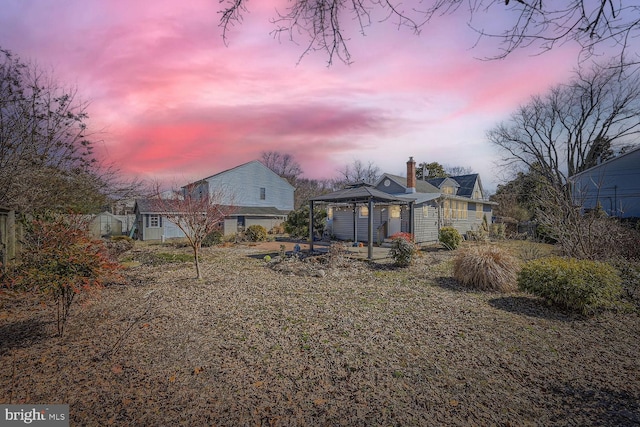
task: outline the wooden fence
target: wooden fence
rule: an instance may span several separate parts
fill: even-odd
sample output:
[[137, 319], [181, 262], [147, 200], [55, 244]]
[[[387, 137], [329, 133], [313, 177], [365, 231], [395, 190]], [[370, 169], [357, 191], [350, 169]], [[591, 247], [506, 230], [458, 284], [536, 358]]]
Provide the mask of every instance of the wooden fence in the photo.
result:
[[7, 208], [0, 207], [0, 268], [4, 271], [11, 262], [15, 261], [20, 252], [21, 247], [20, 242], [20, 237], [22, 228], [16, 220], [16, 211]]

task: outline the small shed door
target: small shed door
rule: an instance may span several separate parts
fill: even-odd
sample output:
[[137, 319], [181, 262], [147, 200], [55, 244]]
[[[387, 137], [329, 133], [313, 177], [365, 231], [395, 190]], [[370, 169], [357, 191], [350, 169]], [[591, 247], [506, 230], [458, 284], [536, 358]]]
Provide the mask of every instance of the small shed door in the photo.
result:
[[112, 230], [111, 218], [105, 215], [104, 215], [100, 217], [100, 235], [102, 236], [111, 234]]
[[390, 205], [388, 211], [388, 237], [401, 231], [401, 207], [398, 205]]

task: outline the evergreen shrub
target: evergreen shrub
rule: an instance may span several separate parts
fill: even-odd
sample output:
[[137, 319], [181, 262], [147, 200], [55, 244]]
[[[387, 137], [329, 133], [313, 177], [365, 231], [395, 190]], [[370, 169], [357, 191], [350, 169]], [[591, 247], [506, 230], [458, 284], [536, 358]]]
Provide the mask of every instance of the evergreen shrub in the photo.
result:
[[405, 267], [410, 265], [418, 251], [416, 245], [412, 242], [408, 240], [404, 237], [398, 237], [392, 240], [391, 246], [389, 254], [394, 261], [396, 266]]
[[622, 293], [621, 280], [617, 270], [609, 264], [601, 262], [571, 258], [553, 257], [548, 257], [527, 262], [519, 272], [517, 281], [520, 289], [526, 292], [539, 296], [560, 307], [579, 312], [584, 315], [593, 314], [601, 310], [614, 307], [618, 305]]
[[263, 241], [267, 240], [267, 230], [261, 225], [255, 224], [250, 226], [246, 229], [245, 234], [248, 240], [254, 242]]
[[202, 248], [203, 247], [209, 247], [223, 243], [224, 238], [223, 233], [221, 229], [216, 229], [211, 232], [205, 237], [201, 243]]
[[462, 241], [462, 237], [458, 230], [453, 227], [448, 226], [446, 227], [442, 227], [439, 232], [439, 241], [449, 250], [454, 250], [458, 248]]

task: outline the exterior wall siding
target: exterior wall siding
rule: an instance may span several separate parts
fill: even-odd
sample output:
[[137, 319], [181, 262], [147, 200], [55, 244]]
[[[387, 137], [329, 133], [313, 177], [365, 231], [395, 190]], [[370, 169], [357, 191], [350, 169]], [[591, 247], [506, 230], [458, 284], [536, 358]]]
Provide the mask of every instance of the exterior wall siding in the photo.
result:
[[264, 227], [268, 232], [275, 227], [279, 225], [283, 222], [283, 218], [270, 218], [272, 217], [262, 218], [246, 217], [246, 227], [253, 225], [260, 225]]
[[162, 240], [164, 235], [165, 239], [186, 237], [184, 233], [173, 223], [162, 217], [162, 227], [147, 227], [147, 219], [150, 214], [145, 214], [141, 215], [142, 221], [138, 221], [138, 236], [140, 240], [147, 241]]
[[381, 191], [391, 194], [401, 194], [405, 193], [405, 188], [392, 180], [388, 180], [390, 181], [390, 185], [385, 187], [384, 183], [386, 179], [384, 180], [378, 184], [376, 188]]
[[[353, 208], [343, 208], [339, 210], [334, 209], [333, 213], [332, 228], [331, 232], [334, 237], [339, 240], [346, 240], [362, 242], [368, 242], [368, 217], [360, 217], [356, 212], [356, 222], [357, 232], [354, 240], [354, 221]], [[374, 242], [378, 241], [377, 229], [382, 224], [381, 217], [383, 214], [380, 206], [374, 206], [373, 219], [373, 236]], [[357, 209], [361, 208], [358, 205]]]
[[[425, 205], [414, 206], [414, 221], [415, 227], [414, 237], [416, 243], [426, 243], [438, 241], [438, 210], [436, 207]], [[427, 211], [425, 216], [425, 207]]]
[[235, 234], [238, 230], [237, 231], [238, 226], [236, 218], [226, 218], [224, 221], [223, 230], [223, 234], [226, 236]]
[[[427, 205], [427, 216], [423, 208], [424, 204], [414, 206], [413, 212], [414, 228], [414, 238], [417, 243], [430, 243], [438, 241], [439, 222], [438, 207]], [[354, 240], [353, 231], [353, 208], [344, 208], [340, 210], [334, 209], [329, 233], [338, 240]], [[463, 235], [472, 230], [476, 230], [482, 225], [482, 218], [476, 218], [475, 204], [472, 209], [468, 209], [468, 219], [454, 219], [442, 222], [443, 226], [447, 225], [455, 228]], [[387, 220], [385, 206], [374, 206], [374, 242], [379, 242], [377, 229], [383, 222]], [[357, 217], [357, 241], [367, 242], [368, 236], [368, 218]], [[401, 209], [401, 232], [409, 232], [410, 215], [408, 209]], [[484, 204], [483, 215], [487, 217], [487, 221], [491, 225], [491, 205]]]
[[602, 209], [610, 216], [623, 217], [640, 217], [640, 165], [640, 148], [587, 170], [572, 178], [573, 182], [572, 186], [574, 202], [586, 209], [595, 209], [599, 202]]
[[[222, 204], [251, 207], [274, 207], [281, 210], [289, 211], [294, 209], [294, 189], [289, 183], [259, 162], [251, 162], [206, 179], [210, 192], [221, 191], [223, 195]], [[264, 188], [264, 199], [261, 199], [261, 188]]]

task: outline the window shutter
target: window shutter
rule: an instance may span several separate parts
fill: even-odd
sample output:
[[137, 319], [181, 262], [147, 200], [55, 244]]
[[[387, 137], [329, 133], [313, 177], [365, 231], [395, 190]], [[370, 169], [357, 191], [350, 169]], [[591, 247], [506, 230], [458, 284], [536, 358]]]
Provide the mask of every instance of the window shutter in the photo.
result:
[[163, 227], [162, 222], [163, 217], [160, 215], [159, 214], [159, 219], [158, 224], [159, 222], [159, 227], [161, 228]]
[[150, 224], [150, 218], [149, 220], [150, 215], [149, 214], [145, 214], [146, 229], [147, 228], [149, 228]]

